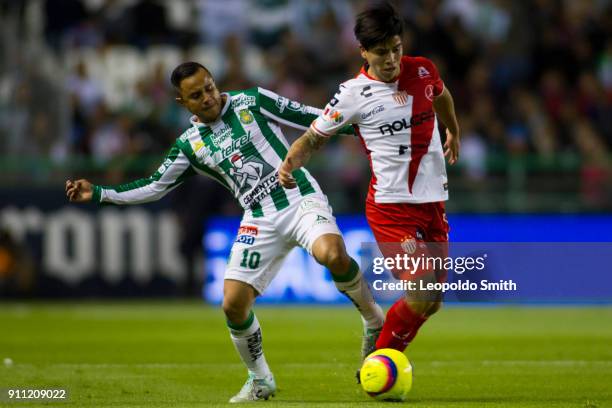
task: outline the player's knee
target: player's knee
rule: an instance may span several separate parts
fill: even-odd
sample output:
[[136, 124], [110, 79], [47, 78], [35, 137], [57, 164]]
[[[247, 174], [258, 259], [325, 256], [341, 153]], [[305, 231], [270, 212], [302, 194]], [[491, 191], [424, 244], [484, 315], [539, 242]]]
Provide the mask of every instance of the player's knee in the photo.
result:
[[249, 308], [245, 303], [240, 301], [236, 299], [224, 297], [222, 306], [224, 314], [229, 321], [236, 324], [239, 324], [243, 322], [247, 319], [248, 315]]
[[319, 239], [313, 247], [313, 255], [317, 261], [319, 263], [327, 267], [335, 275], [340, 276], [349, 272], [350, 258], [347, 253], [343, 242], [340, 236], [330, 234]]
[[320, 263], [324, 265], [335, 275], [340, 276], [348, 273], [349, 268], [350, 264], [350, 259], [346, 253], [344, 247], [335, 245], [328, 248], [324, 254]]

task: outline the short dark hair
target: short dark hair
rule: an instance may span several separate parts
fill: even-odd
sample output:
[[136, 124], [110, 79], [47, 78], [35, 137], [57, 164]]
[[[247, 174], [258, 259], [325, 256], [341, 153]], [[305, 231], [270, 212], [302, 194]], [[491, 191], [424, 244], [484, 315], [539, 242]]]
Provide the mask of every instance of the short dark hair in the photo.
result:
[[367, 50], [379, 43], [387, 40], [396, 35], [402, 35], [403, 31], [403, 23], [401, 18], [395, 8], [387, 2], [381, 2], [366, 9], [357, 15], [356, 22], [354, 29], [354, 33], [361, 46]]
[[171, 83], [175, 88], [180, 89], [180, 85], [183, 80], [193, 75], [201, 69], [205, 70], [208, 75], [212, 77], [211, 73], [206, 67], [199, 63], [190, 61], [182, 63], [176, 67], [173, 71], [171, 75]]

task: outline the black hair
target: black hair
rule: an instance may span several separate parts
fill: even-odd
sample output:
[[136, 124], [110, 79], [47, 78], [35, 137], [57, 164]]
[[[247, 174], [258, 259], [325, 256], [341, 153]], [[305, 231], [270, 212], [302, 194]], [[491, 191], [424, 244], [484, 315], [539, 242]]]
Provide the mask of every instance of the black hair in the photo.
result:
[[387, 2], [382, 2], [366, 9], [357, 15], [356, 22], [354, 28], [354, 33], [361, 46], [367, 50], [379, 43], [387, 40], [396, 35], [402, 36], [403, 30], [403, 23], [401, 18], [395, 8]]
[[208, 75], [212, 77], [211, 73], [206, 67], [199, 63], [190, 61], [182, 63], [176, 67], [173, 71], [171, 75], [171, 83], [175, 88], [180, 89], [180, 85], [183, 80], [193, 75], [201, 69], [205, 70]]

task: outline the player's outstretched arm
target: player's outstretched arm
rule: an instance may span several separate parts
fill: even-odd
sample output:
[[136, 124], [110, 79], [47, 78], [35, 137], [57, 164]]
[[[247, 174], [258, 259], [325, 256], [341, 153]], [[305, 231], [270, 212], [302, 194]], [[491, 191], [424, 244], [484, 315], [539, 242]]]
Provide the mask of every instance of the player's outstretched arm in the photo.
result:
[[319, 149], [327, 142], [328, 138], [317, 134], [313, 130], [309, 129], [292, 144], [279, 170], [279, 180], [282, 186], [286, 188], [295, 188], [297, 184], [291, 173], [295, 170], [307, 164], [313, 152]]
[[72, 181], [74, 180], [67, 180], [65, 187], [66, 194], [70, 202], [88, 202], [92, 200], [93, 194], [93, 185], [88, 180], [82, 179]]
[[446, 128], [446, 141], [444, 145], [445, 150], [444, 154], [448, 159], [449, 164], [454, 164], [458, 160], [460, 147], [460, 129], [457, 120], [452, 96], [449, 90], [445, 87], [442, 93], [434, 99], [433, 106], [436, 113]]
[[170, 150], [161, 165], [151, 176], [116, 186], [103, 186], [93, 184], [86, 180], [66, 181], [66, 194], [71, 202], [84, 202], [91, 201], [95, 203], [110, 203], [119, 205], [128, 204], [137, 204], [155, 201], [160, 199], [183, 182], [187, 178], [195, 174], [187, 157], [176, 143]]

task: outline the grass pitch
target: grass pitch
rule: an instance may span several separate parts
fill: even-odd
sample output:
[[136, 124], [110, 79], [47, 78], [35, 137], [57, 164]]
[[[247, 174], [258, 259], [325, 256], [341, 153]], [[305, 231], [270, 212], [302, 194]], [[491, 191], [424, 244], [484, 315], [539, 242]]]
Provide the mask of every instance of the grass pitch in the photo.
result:
[[[0, 365], [0, 406], [15, 407], [38, 406], [112, 407], [198, 407], [221, 406], [243, 385], [246, 373], [230, 341], [221, 310], [196, 302], [159, 302], [85, 303], [0, 303], [0, 362], [9, 357], [14, 364]], [[406, 406], [427, 407], [612, 407], [612, 308], [599, 307], [579, 308], [528, 308], [514, 307], [466, 308], [452, 307], [444, 309], [427, 324], [406, 352], [415, 366], [414, 386]], [[374, 405], [397, 406], [401, 404], [375, 402], [364, 394], [354, 380], [360, 345], [360, 322], [355, 310], [347, 308], [303, 307], [257, 307], [256, 312], [263, 329], [265, 353], [280, 386], [277, 396], [265, 405], [298, 407], [305, 406], [336, 407]], [[62, 388], [68, 390], [69, 400], [48, 402], [32, 401], [9, 402], [5, 396], [8, 388]]]

